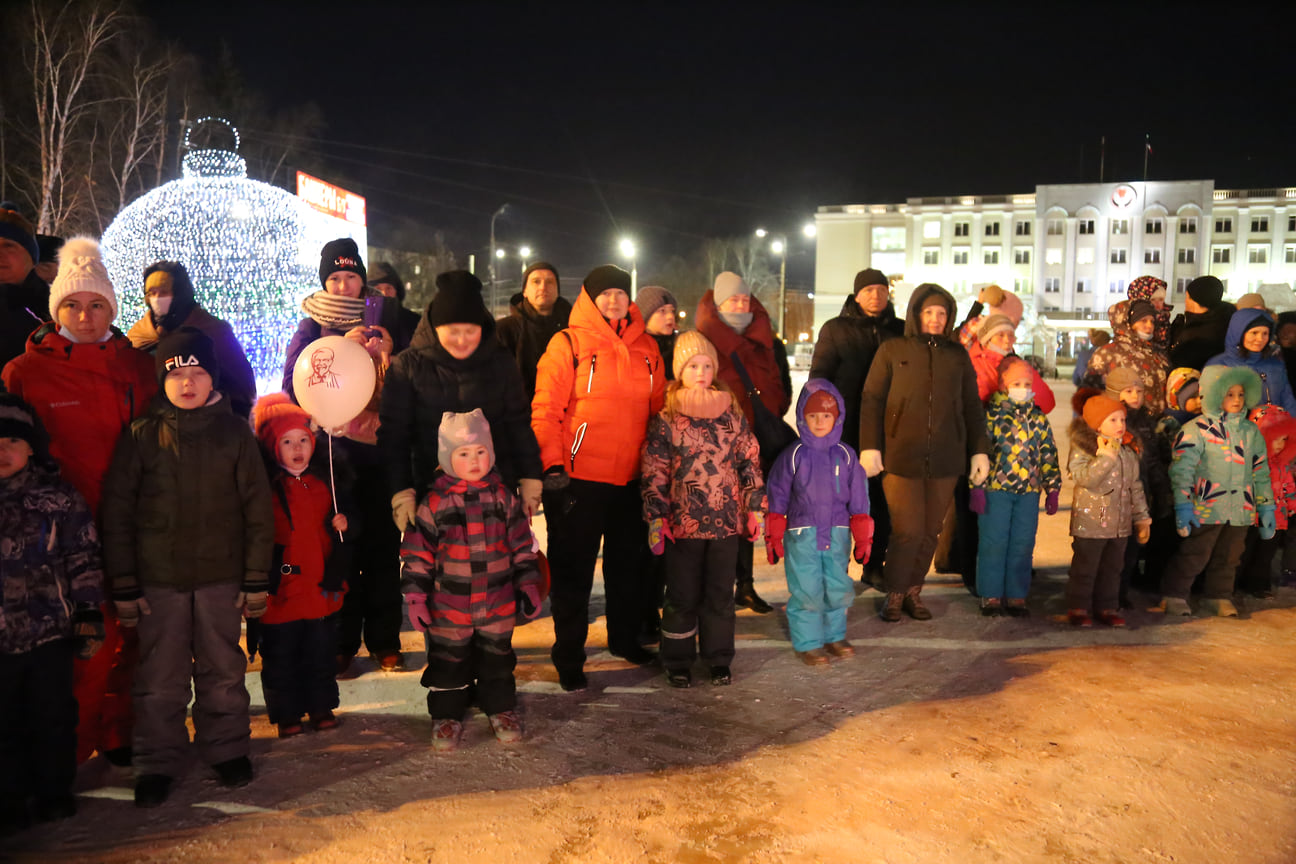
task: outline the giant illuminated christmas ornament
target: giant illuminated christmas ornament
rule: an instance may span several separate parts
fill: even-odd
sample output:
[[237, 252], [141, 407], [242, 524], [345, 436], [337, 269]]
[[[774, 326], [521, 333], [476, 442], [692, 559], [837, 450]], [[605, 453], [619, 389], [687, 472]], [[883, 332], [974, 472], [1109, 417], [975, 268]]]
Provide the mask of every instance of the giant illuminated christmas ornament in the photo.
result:
[[[238, 155], [238, 131], [224, 119], [206, 118], [192, 123], [186, 135], [182, 177], [150, 191], [126, 207], [108, 227], [102, 238], [103, 257], [118, 295], [120, 310], [118, 326], [124, 331], [146, 312], [143, 296], [143, 268], [159, 260], [179, 261], [188, 270], [200, 305], [232, 326], [256, 373], [259, 391], [279, 390], [287, 343], [303, 314], [299, 306], [306, 295], [321, 288], [318, 278], [319, 249], [331, 238], [309, 206], [286, 190], [248, 178], [245, 159]], [[233, 138], [233, 149], [190, 149], [190, 133], [204, 123], [225, 124]]]

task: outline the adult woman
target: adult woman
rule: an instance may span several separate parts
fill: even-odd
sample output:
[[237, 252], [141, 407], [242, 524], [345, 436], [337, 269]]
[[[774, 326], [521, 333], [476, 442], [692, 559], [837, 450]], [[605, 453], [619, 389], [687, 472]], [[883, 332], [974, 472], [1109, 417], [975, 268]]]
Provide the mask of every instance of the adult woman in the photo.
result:
[[1272, 343], [1275, 319], [1266, 309], [1240, 308], [1232, 315], [1227, 332], [1224, 352], [1211, 358], [1206, 365], [1246, 366], [1254, 370], [1260, 377], [1262, 384], [1260, 404], [1275, 404], [1287, 411], [1289, 415], [1296, 416], [1296, 403], [1280, 348]]
[[665, 378], [657, 345], [645, 331], [642, 316], [630, 299], [630, 273], [607, 264], [590, 272], [574, 305], [567, 329], [552, 339], [538, 366], [536, 394], [532, 404], [532, 422], [544, 468], [544, 509], [547, 521], [552, 586], [550, 596], [556, 635], [551, 657], [564, 690], [582, 689], [588, 684], [583, 670], [594, 565], [602, 542], [609, 652], [632, 662], [647, 663], [654, 657], [637, 643], [645, 594], [641, 577], [647, 542], [639, 483], [640, 455], [649, 419], [663, 407]]
[[254, 373], [241, 346], [228, 323], [212, 315], [199, 305], [187, 269], [179, 262], [159, 261], [144, 269], [144, 295], [148, 310], [128, 331], [127, 336], [135, 348], [152, 354], [161, 338], [183, 327], [193, 327], [205, 333], [212, 341], [220, 371], [220, 388], [230, 400], [231, 409], [238, 417], [248, 417], [256, 397], [256, 383]]
[[[111, 325], [117, 314], [117, 301], [96, 241], [85, 237], [69, 239], [60, 252], [59, 272], [50, 291], [49, 313], [53, 321], [40, 326], [29, 337], [25, 353], [9, 362], [1, 372], [6, 389], [28, 402], [40, 417], [50, 436], [50, 453], [59, 464], [65, 478], [85, 497], [92, 511], [98, 514], [103, 482], [119, 435], [135, 418], [142, 415], [157, 389], [153, 358], [135, 348]], [[98, 749], [115, 764], [129, 765], [131, 736], [130, 681], [134, 659], [135, 639], [125, 640], [111, 603], [104, 605], [105, 645], [91, 660], [76, 662], [74, 688], [78, 704], [78, 761], [86, 760]]]
[[1115, 337], [1112, 342], [1095, 350], [1090, 359], [1086, 375], [1082, 380], [1085, 385], [1103, 389], [1105, 375], [1113, 369], [1123, 367], [1137, 371], [1144, 385], [1146, 405], [1155, 418], [1165, 412], [1166, 382], [1169, 368], [1167, 355], [1155, 345], [1156, 319], [1157, 312], [1153, 303], [1146, 300], [1129, 301], [1121, 301], [1109, 307], [1109, 318]]
[[[712, 290], [703, 296], [698, 305], [696, 327], [717, 349], [720, 364], [716, 377], [725, 383], [735, 395], [749, 424], [753, 424], [753, 411], [750, 398], [735, 365], [735, 357], [749, 375], [762, 403], [775, 417], [782, 417], [791, 406], [791, 378], [783, 340], [776, 337], [769, 315], [742, 278], [727, 270], [716, 277]], [[740, 540], [734, 604], [762, 614], [769, 613], [773, 608], [755, 592], [753, 574], [753, 544], [744, 538]], [[767, 472], [771, 466], [763, 464], [762, 469]]]
[[886, 469], [883, 486], [892, 520], [892, 531], [884, 573], [887, 597], [880, 614], [884, 621], [899, 621], [902, 610], [919, 621], [932, 618], [919, 597], [954, 486], [964, 469], [975, 486], [988, 474], [989, 443], [975, 374], [965, 349], [951, 338], [955, 306], [954, 298], [940, 286], [930, 283], [917, 286], [909, 302], [904, 339], [891, 339], [880, 346], [865, 383], [861, 406], [861, 463], [872, 477]]

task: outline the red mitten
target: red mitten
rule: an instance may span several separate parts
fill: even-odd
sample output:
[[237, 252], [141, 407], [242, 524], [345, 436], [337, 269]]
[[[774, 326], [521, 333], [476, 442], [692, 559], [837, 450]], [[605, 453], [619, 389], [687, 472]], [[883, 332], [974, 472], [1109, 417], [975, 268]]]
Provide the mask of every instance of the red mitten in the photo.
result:
[[523, 617], [527, 620], [533, 620], [539, 615], [542, 601], [539, 586], [533, 583], [528, 583], [518, 588], [516, 599]]
[[432, 618], [427, 595], [423, 593], [411, 593], [405, 595], [407, 606], [407, 612], [412, 628], [418, 632], [426, 632], [432, 623]]
[[787, 518], [785, 514], [769, 513], [765, 520], [765, 542], [768, 562], [775, 565], [785, 554], [783, 541], [787, 525]]
[[854, 556], [857, 563], [867, 563], [869, 559], [874, 532], [874, 522], [870, 515], [861, 513], [851, 516], [850, 523], [850, 530], [855, 543]]

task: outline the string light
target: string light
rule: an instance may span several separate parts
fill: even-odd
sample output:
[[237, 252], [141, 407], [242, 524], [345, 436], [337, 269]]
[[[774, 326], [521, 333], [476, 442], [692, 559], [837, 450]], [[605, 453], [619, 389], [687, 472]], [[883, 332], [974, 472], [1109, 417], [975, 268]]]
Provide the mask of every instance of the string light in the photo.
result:
[[279, 389], [287, 343], [303, 314], [299, 307], [304, 296], [318, 289], [318, 255], [324, 242], [337, 236], [336, 228], [325, 228], [307, 204], [283, 189], [247, 178], [246, 161], [237, 153], [238, 133], [231, 124], [218, 118], [204, 118], [189, 128], [205, 122], [223, 123], [233, 133], [235, 149], [191, 149], [183, 159], [183, 177], [154, 189], [127, 206], [105, 230], [101, 244], [107, 269], [117, 292], [120, 310], [118, 325], [123, 331], [144, 315], [143, 268], [159, 260], [179, 261], [187, 268], [200, 306], [230, 324], [246, 352], [262, 392]]

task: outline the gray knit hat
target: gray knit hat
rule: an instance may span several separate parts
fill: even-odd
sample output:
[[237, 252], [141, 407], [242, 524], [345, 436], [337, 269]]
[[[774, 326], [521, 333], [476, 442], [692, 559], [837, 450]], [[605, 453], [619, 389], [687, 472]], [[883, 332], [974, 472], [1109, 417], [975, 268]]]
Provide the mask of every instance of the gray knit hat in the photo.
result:
[[678, 304], [675, 297], [664, 287], [652, 285], [639, 288], [634, 300], [646, 322], [661, 307], [668, 304], [678, 309]]
[[487, 449], [491, 465], [495, 465], [495, 454], [489, 424], [480, 408], [467, 413], [444, 412], [438, 433], [438, 458], [440, 466], [447, 474], [454, 476], [451, 463], [451, 456], [457, 448], [473, 444], [480, 444]]

